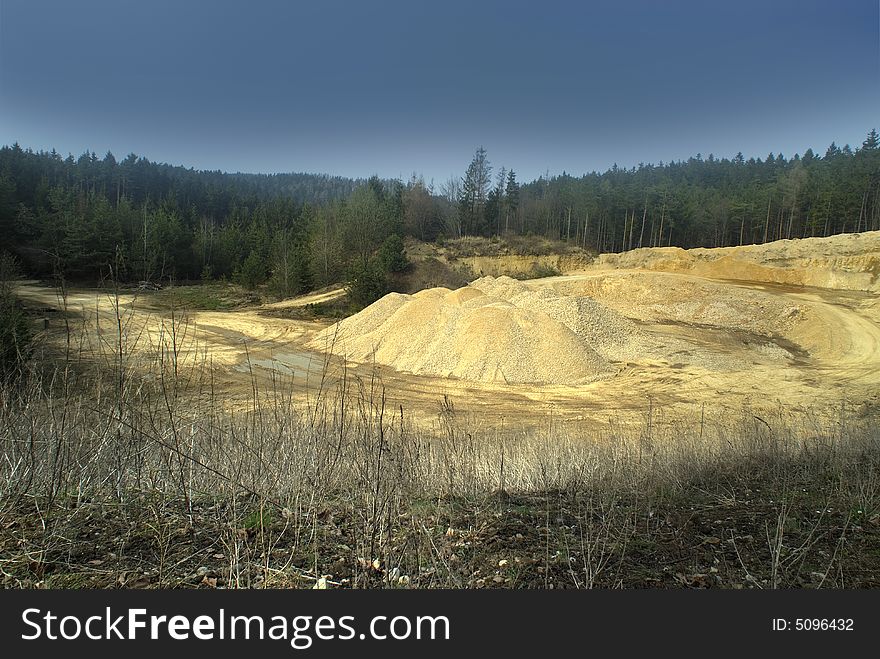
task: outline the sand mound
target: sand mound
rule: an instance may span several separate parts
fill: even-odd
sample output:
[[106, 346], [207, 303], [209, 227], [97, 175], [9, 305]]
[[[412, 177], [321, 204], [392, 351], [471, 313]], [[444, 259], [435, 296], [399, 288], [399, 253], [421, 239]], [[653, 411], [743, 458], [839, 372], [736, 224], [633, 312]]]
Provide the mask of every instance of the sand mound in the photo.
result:
[[509, 277], [484, 277], [456, 291], [440, 288], [425, 290], [413, 295], [390, 294], [357, 314], [319, 333], [310, 345], [358, 362], [374, 361], [406, 372], [490, 382], [564, 384], [585, 383], [611, 374], [615, 371], [609, 362], [626, 357], [637, 349], [641, 334], [633, 323], [616, 312], [591, 299], [568, 297], [546, 288], [535, 290]]

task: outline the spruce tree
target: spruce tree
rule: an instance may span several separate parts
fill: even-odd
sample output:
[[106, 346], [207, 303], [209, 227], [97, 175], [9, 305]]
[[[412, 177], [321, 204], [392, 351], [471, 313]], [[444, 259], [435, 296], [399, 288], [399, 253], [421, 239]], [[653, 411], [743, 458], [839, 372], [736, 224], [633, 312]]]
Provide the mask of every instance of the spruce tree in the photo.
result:
[[510, 218], [515, 218], [519, 207], [520, 195], [520, 187], [516, 180], [516, 176], [515, 171], [511, 169], [508, 173], [505, 191], [505, 233], [509, 230]]
[[459, 205], [464, 233], [474, 235], [482, 232], [485, 221], [484, 213], [491, 173], [491, 166], [487, 158], [486, 150], [481, 146], [477, 150], [463, 178], [459, 200]]

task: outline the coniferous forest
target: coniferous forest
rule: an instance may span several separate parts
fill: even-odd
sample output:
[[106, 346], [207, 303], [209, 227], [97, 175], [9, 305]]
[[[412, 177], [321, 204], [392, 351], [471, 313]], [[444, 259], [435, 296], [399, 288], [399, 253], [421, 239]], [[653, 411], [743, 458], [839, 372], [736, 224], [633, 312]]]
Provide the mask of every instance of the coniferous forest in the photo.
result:
[[231, 174], [159, 164], [133, 154], [118, 162], [110, 152], [102, 158], [88, 152], [77, 158], [22, 148], [17, 144], [0, 148], [0, 224], [5, 250], [13, 252], [29, 275], [96, 282], [109, 276], [126, 281], [234, 279], [250, 288], [268, 283], [271, 293], [284, 297], [360, 276], [393, 261], [405, 235], [427, 242], [469, 236], [532, 235], [561, 240], [598, 253], [656, 246], [717, 247], [880, 229], [880, 139], [873, 128], [857, 148], [832, 144], [822, 153], [770, 154], [763, 158], [696, 156], [684, 161], [611, 169], [578, 177], [565, 174], [519, 183], [514, 170], [492, 164], [481, 146], [462, 175], [437, 186], [414, 175], [409, 181], [347, 178], [310, 174]]

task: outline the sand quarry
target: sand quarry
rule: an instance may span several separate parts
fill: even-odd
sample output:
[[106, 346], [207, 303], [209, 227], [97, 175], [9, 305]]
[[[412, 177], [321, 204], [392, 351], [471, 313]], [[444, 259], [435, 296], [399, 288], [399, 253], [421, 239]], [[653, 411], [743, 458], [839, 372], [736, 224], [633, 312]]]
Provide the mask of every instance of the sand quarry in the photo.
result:
[[[777, 410], [823, 413], [844, 406], [859, 413], [880, 401], [880, 231], [723, 249], [641, 249], [621, 254], [607, 254], [562, 276], [523, 281], [504, 276], [482, 276], [460, 289], [431, 288], [412, 295], [390, 294], [357, 314], [335, 324], [278, 318], [278, 310], [342, 294], [341, 290], [232, 312], [188, 312], [182, 344], [186, 358], [214, 367], [217, 387], [231, 406], [245, 403], [255, 381], [261, 386], [279, 379], [300, 398], [311, 400], [340, 380], [384, 383], [389, 405], [409, 411], [418, 423], [435, 424], [444, 395], [453, 402], [459, 418], [476, 427], [513, 429], [557, 423], [607, 427], [609, 423], [642, 423], [649, 412], [671, 419], [697, 415], [721, 420], [732, 412]], [[127, 338], [133, 353], [149, 354], [169, 339], [169, 314], [150, 303], [149, 296], [124, 296]], [[95, 341], [113, 328], [111, 299], [93, 291], [74, 291], [68, 298], [69, 309], [81, 308], [83, 318], [92, 318], [91, 335]], [[51, 307], [59, 304], [53, 290], [25, 284], [19, 291], [28, 303]]]

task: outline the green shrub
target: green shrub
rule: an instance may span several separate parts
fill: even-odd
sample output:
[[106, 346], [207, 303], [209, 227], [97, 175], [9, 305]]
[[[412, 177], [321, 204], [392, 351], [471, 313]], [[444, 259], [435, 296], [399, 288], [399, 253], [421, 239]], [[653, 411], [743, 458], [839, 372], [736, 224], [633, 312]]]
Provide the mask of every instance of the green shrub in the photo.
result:
[[255, 290], [258, 286], [266, 281], [267, 275], [267, 270], [265, 262], [256, 251], [251, 251], [236, 272], [235, 277], [236, 282], [249, 290]]
[[31, 356], [32, 334], [27, 317], [13, 294], [13, 283], [19, 276], [18, 261], [12, 256], [5, 253], [0, 256], [0, 379], [7, 381], [20, 375], [24, 366]]
[[536, 263], [534, 263], [529, 271], [516, 273], [512, 275], [515, 278], [521, 280], [526, 280], [543, 278], [548, 277], [560, 276], [562, 273], [556, 266]]
[[346, 287], [349, 296], [353, 303], [364, 308], [391, 291], [386, 271], [382, 263], [376, 257], [368, 260], [358, 259], [349, 269]]
[[410, 264], [405, 252], [403, 240], [396, 234], [392, 234], [384, 242], [379, 251], [378, 256], [381, 263], [387, 272], [401, 272], [407, 269]]

